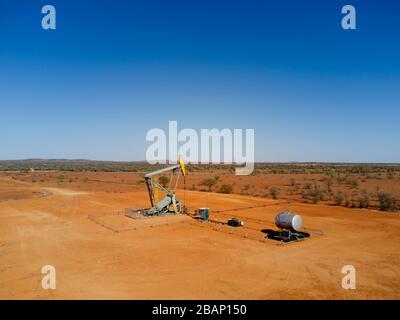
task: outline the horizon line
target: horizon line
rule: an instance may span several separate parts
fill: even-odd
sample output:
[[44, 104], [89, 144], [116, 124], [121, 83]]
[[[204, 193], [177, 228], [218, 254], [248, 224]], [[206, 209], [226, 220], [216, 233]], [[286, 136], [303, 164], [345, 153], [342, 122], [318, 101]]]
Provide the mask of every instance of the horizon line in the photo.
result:
[[[88, 162], [121, 163], [144, 163], [151, 164], [144, 160], [98, 160], [94, 159], [72, 158], [26, 158], [24, 159], [0, 159], [0, 162], [16, 162], [39, 161], [43, 161], [74, 162]], [[362, 162], [324, 161], [255, 161], [254, 164], [341, 164], [350, 165], [354, 164], [375, 165], [400, 165], [400, 162]], [[196, 165], [243, 165], [244, 163], [208, 163], [189, 163], [187, 164]], [[153, 165], [165, 165], [162, 163], [157, 163]], [[171, 162], [164, 160], [167, 162], [164, 164], [170, 164]]]

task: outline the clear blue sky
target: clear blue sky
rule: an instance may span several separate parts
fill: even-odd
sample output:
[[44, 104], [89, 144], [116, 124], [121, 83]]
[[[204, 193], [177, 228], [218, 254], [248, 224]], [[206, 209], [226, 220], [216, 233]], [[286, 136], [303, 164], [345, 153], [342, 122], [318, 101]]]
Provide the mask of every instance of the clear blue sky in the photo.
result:
[[[285, 1], [205, 1], [164, 1], [62, 1], [0, 1], [0, 159], [49, 158], [82, 158], [108, 160], [144, 160], [146, 147], [145, 134], [151, 128], [167, 128], [168, 120], [177, 120], [180, 128], [255, 128], [256, 161], [400, 162], [400, 1]], [[47, 32], [41, 28], [41, 7], [50, 3], [57, 8], [57, 30]], [[357, 11], [357, 31], [346, 31], [341, 28], [341, 7], [346, 4], [354, 4]]]

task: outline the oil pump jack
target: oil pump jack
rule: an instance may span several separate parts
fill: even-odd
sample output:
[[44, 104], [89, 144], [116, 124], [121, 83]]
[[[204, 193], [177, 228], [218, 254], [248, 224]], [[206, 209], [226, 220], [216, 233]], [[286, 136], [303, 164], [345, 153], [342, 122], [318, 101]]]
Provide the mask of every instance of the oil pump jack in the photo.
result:
[[[179, 214], [182, 208], [182, 203], [175, 195], [179, 180], [181, 174], [184, 178], [186, 174], [183, 158], [179, 156], [178, 164], [147, 173], [144, 177], [146, 182], [151, 205], [151, 208], [135, 210], [126, 209], [126, 215], [132, 218], [137, 218], [140, 216], [154, 216], [172, 213]], [[159, 182], [158, 175], [170, 173], [169, 185], [168, 188]], [[159, 191], [163, 192], [166, 195], [160, 200], [158, 200], [158, 195]]]

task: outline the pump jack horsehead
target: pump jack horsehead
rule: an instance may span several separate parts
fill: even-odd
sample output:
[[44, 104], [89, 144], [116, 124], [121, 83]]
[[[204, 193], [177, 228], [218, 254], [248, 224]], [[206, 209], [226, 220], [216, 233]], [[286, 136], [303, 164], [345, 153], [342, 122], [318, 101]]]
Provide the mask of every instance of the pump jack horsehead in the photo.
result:
[[[172, 213], [180, 213], [182, 205], [181, 201], [175, 197], [180, 175], [181, 173], [185, 180], [186, 173], [184, 162], [182, 156], [179, 156], [178, 164], [174, 165], [151, 172], [150, 172], [145, 175], [145, 179], [150, 199], [151, 204], [151, 208], [147, 209], [144, 213], [144, 215], [149, 216]], [[168, 188], [167, 188], [160, 184], [157, 178], [160, 174], [166, 173], [171, 172], [171, 175]], [[159, 190], [165, 193], [165, 197], [158, 202], [157, 195]], [[175, 182], [173, 181], [176, 175]], [[172, 184], [173, 188], [171, 189]]]

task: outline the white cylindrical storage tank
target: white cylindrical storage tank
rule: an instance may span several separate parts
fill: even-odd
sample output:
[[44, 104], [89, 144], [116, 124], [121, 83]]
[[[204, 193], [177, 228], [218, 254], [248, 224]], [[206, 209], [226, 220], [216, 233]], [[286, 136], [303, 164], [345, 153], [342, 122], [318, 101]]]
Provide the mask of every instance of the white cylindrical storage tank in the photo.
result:
[[281, 212], [276, 215], [275, 219], [275, 223], [277, 227], [284, 229], [290, 229], [296, 231], [300, 231], [302, 226], [302, 219], [300, 215], [294, 214], [287, 212]]

